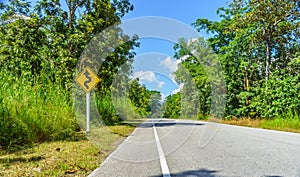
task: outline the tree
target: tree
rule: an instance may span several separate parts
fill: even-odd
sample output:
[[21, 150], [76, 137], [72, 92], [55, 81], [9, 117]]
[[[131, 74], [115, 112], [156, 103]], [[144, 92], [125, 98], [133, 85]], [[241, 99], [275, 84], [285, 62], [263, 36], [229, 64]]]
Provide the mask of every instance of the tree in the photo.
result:
[[[98, 109], [103, 112], [102, 116], [107, 124], [113, 124], [118, 120], [112, 106], [112, 102], [110, 95], [113, 80], [118, 69], [125, 63], [131, 64], [133, 58], [135, 54], [132, 49], [138, 45], [136, 36], [132, 37], [123, 34], [122, 30], [114, 25], [120, 23], [121, 19], [125, 14], [134, 8], [128, 0], [67, 0], [63, 1], [55, 0], [41, 0], [34, 3], [26, 0], [9, 0], [7, 4], [1, 3], [0, 30], [0, 67], [2, 71], [5, 70], [12, 74], [13, 78], [17, 78], [22, 77], [34, 86], [39, 85], [44, 85], [41, 87], [34, 87], [41, 89], [36, 91], [42, 93], [51, 89], [49, 85], [59, 85], [65, 90], [68, 98], [69, 104], [72, 105], [72, 85], [77, 64], [90, 42], [95, 42], [98, 51], [93, 54], [97, 54], [102, 46], [101, 41], [97, 41], [98, 37], [107, 38], [112, 37], [126, 39], [126, 43], [121, 44], [112, 49], [107, 57], [100, 59], [104, 61], [101, 68], [93, 68], [102, 79], [96, 90], [98, 98], [105, 97], [105, 101], [98, 101]], [[105, 36], [101, 33], [109, 27], [114, 29], [114, 33]], [[61, 4], [66, 3], [67, 9]], [[87, 66], [84, 62], [80, 66]], [[89, 58], [98, 57], [94, 55]]]
[[[265, 77], [267, 83], [272, 68], [277, 69], [281, 69], [286, 67], [288, 62], [292, 58], [296, 48], [299, 48], [299, 29], [300, 25], [299, 21], [300, 13], [300, 4], [298, 0], [251, 0], [247, 2], [241, 0], [239, 1], [234, 1], [234, 6], [237, 9], [243, 9], [244, 13], [239, 15], [234, 16], [233, 20], [236, 22], [230, 27], [236, 31], [245, 29], [252, 30], [251, 32], [254, 34], [252, 38], [253, 45], [256, 45], [262, 43], [265, 45]], [[273, 66], [272, 67], [271, 62], [274, 62]]]
[[272, 105], [276, 100], [268, 99], [264, 96], [275, 90], [274, 78], [284, 76], [288, 77], [292, 76], [296, 77], [299, 64], [296, 62], [299, 55], [299, 11], [299, 1], [295, 0], [290, 1], [286, 0], [272, 1], [274, 0], [265, 0], [261, 1], [255, 0], [236, 0], [230, 4], [228, 8], [221, 8], [217, 11], [221, 18], [221, 22], [214, 22], [207, 19], [199, 19], [193, 24], [199, 31], [203, 29], [214, 35], [208, 39], [209, 44], [218, 55], [220, 61], [225, 72], [226, 83], [227, 87], [227, 104], [226, 111], [227, 115], [257, 117], [262, 115], [266, 116], [269, 108], [265, 108], [263, 111], [259, 108], [258, 99], [264, 99], [260, 102], [266, 105]]
[[174, 73], [176, 82], [185, 84], [181, 91], [182, 111], [183, 116], [192, 117], [206, 117], [210, 115], [215, 117], [221, 114], [223, 108], [220, 103], [222, 102], [221, 96], [226, 89], [223, 80], [223, 73], [221, 70], [221, 66], [218, 58], [206, 41], [202, 37], [197, 39], [192, 39], [188, 40], [184, 39], [180, 39], [178, 43], [174, 46], [175, 52], [175, 58], [181, 61], [178, 70]]
[[[88, 43], [99, 33], [110, 26], [119, 22], [128, 11], [133, 10], [133, 7], [128, 0], [115, 0], [111, 1], [107, 0], [66, 0], [67, 9], [64, 9], [60, 0], [42, 0], [34, 4], [24, 0], [9, 0], [8, 4], [1, 3], [2, 11], [0, 33], [1, 39], [0, 46], [1, 50], [0, 63], [0, 68], [5, 68], [15, 74], [16, 77], [25, 76], [29, 79], [44, 75], [49, 77], [53, 82], [57, 82], [63, 85], [70, 90], [73, 79], [74, 70], [78, 60]], [[109, 70], [104, 70], [99, 73], [104, 78], [109, 75], [108, 79], [102, 79], [102, 85], [109, 89], [112, 82], [110, 78], [123, 63], [133, 57], [134, 53], [130, 51], [137, 44], [134, 39], [118, 47], [107, 59], [103, 65]]]
[[[236, 50], [235, 48], [240, 45], [232, 46], [232, 44], [237, 44], [234, 42], [232, 42], [237, 34], [236, 32], [229, 29], [233, 22], [234, 15], [239, 13], [239, 11], [234, 10], [233, 5], [234, 4], [230, 4], [228, 8], [222, 7], [218, 9], [217, 14], [221, 17], [221, 21], [209, 21], [211, 20], [201, 18], [196, 20], [192, 25], [199, 31], [204, 30], [208, 33], [212, 34], [213, 37], [207, 39], [208, 45], [212, 47], [213, 51], [217, 54], [220, 61], [222, 65], [222, 68], [225, 73], [225, 79], [227, 87], [227, 95], [226, 114], [235, 114], [235, 110], [239, 105], [238, 97], [237, 96], [243, 85], [241, 84], [243, 83], [242, 79], [238, 73], [240, 73], [240, 59], [235, 52]], [[228, 49], [230, 45], [232, 49]]]
[[139, 79], [137, 78], [131, 82], [129, 92], [129, 97], [136, 110], [136, 111], [140, 116], [144, 117], [148, 116], [151, 110], [151, 92], [148, 90], [147, 90], [145, 86], [140, 84], [139, 81]]
[[163, 105], [165, 111], [163, 115], [164, 118], [179, 118], [179, 117], [181, 114], [181, 97], [180, 93], [175, 93], [177, 94], [170, 95], [167, 97]]
[[150, 101], [151, 115], [149, 116], [154, 117], [160, 117], [162, 116], [161, 109], [162, 104], [161, 102], [162, 96], [160, 92], [155, 90], [151, 90], [153, 91], [150, 91], [151, 96], [150, 97]]

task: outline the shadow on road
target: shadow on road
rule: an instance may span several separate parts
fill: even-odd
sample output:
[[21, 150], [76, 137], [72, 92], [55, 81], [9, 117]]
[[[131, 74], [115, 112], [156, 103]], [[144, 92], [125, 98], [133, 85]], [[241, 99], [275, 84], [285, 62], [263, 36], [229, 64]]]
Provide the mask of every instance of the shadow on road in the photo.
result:
[[[172, 172], [171, 177], [221, 177], [219, 176], [214, 173], [220, 172], [215, 170], [200, 169], [198, 170], [185, 171], [183, 172], [177, 173], [173, 173]], [[160, 176], [151, 176], [154, 177], [162, 177], [162, 175]]]
[[148, 128], [153, 126], [154, 124], [156, 128], [157, 127], [163, 127], [178, 126], [197, 126], [206, 125], [202, 123], [195, 123], [179, 122], [157, 122], [151, 123], [153, 122], [146, 122], [148, 123], [143, 123], [137, 127], [144, 128]]
[[[200, 170], [183, 171], [185, 172], [175, 173], [170, 173], [171, 177], [223, 177], [220, 175], [218, 175], [214, 174], [220, 172], [221, 171], [213, 170], [203, 169], [199, 169]], [[266, 177], [282, 177], [284, 176], [272, 175], [274, 176], [270, 175], [272, 176], [263, 176]], [[164, 177], [161, 175], [157, 176], [150, 176], [153, 177]]]

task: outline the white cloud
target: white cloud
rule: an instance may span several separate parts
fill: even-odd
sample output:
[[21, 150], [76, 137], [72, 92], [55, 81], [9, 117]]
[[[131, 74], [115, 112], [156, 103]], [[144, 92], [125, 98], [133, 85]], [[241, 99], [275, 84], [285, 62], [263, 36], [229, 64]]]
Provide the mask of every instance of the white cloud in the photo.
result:
[[172, 73], [176, 71], [177, 71], [178, 67], [178, 64], [182, 61], [180, 60], [172, 60], [171, 57], [167, 57], [166, 59], [160, 62], [160, 65], [167, 69], [168, 71]]
[[166, 98], [166, 97], [161, 91], [161, 98], [160, 102], [164, 102]]
[[197, 38], [192, 38], [188, 40], [187, 44], [190, 51], [192, 55], [196, 56], [197, 54], [197, 50], [195, 48], [195, 43], [196, 43], [200, 40]]
[[134, 73], [133, 74], [133, 79], [139, 78], [140, 81], [149, 82], [149, 83], [154, 82], [158, 81], [157, 80], [157, 79], [154, 72], [150, 71], [139, 71]]
[[190, 44], [198, 41], [198, 38], [192, 38], [188, 40], [187, 44], [190, 45]]
[[160, 81], [158, 81], [156, 86], [158, 89], [162, 89], [162, 88], [165, 83], [166, 82]]
[[178, 85], [178, 84], [175, 79], [177, 77], [173, 74], [171, 74], [169, 75], [171, 80], [174, 84]]
[[132, 78], [133, 80], [139, 78], [139, 81], [142, 82], [155, 83], [156, 88], [161, 90], [162, 88], [165, 84], [165, 82], [163, 81], [158, 80], [158, 79], [155, 74], [154, 72], [150, 71], [138, 71], [134, 73], [133, 74]]
[[175, 94], [181, 91], [184, 86], [184, 83], [180, 83], [179, 87], [171, 92], [173, 93], [171, 94]]
[[182, 61], [183, 61], [189, 58], [191, 56], [189, 55], [185, 55], [179, 59]]

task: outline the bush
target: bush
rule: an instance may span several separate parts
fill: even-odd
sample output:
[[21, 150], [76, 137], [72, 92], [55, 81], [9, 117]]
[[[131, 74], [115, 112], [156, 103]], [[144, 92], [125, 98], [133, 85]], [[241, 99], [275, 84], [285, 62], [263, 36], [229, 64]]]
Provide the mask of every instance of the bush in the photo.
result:
[[276, 73], [269, 79], [268, 87], [266, 91], [261, 90], [259, 95], [262, 99], [259, 103], [257, 99], [254, 100], [258, 102], [259, 109], [256, 111], [263, 117], [272, 117], [270, 118], [276, 117], [287, 114], [287, 112], [291, 116], [299, 115], [300, 99], [300, 89], [299, 76], [284, 75], [280, 75]]
[[[285, 73], [283, 69], [282, 71], [277, 71], [272, 74], [269, 79], [266, 88], [266, 84], [265, 80], [261, 80], [261, 87], [257, 87], [248, 92], [242, 92], [239, 94], [240, 102], [240, 108], [235, 112], [237, 112], [236, 116], [243, 117], [252, 117], [267, 118], [269, 119], [281, 117], [282, 118], [286, 118], [287, 113], [290, 117], [294, 117], [300, 114], [300, 109], [299, 111], [300, 103], [300, 81], [299, 83], [300, 75], [290, 75]], [[246, 98], [250, 99], [249, 100], [249, 105], [244, 105]]]

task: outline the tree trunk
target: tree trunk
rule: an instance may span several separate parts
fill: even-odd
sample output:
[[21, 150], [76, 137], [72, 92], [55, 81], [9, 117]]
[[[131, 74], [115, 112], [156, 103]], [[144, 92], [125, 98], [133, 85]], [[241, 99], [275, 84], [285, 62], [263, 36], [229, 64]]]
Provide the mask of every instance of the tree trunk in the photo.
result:
[[267, 89], [267, 85], [269, 77], [270, 60], [270, 42], [268, 39], [267, 43], [266, 56], [266, 64], [265, 73], [266, 87], [266, 91]]

